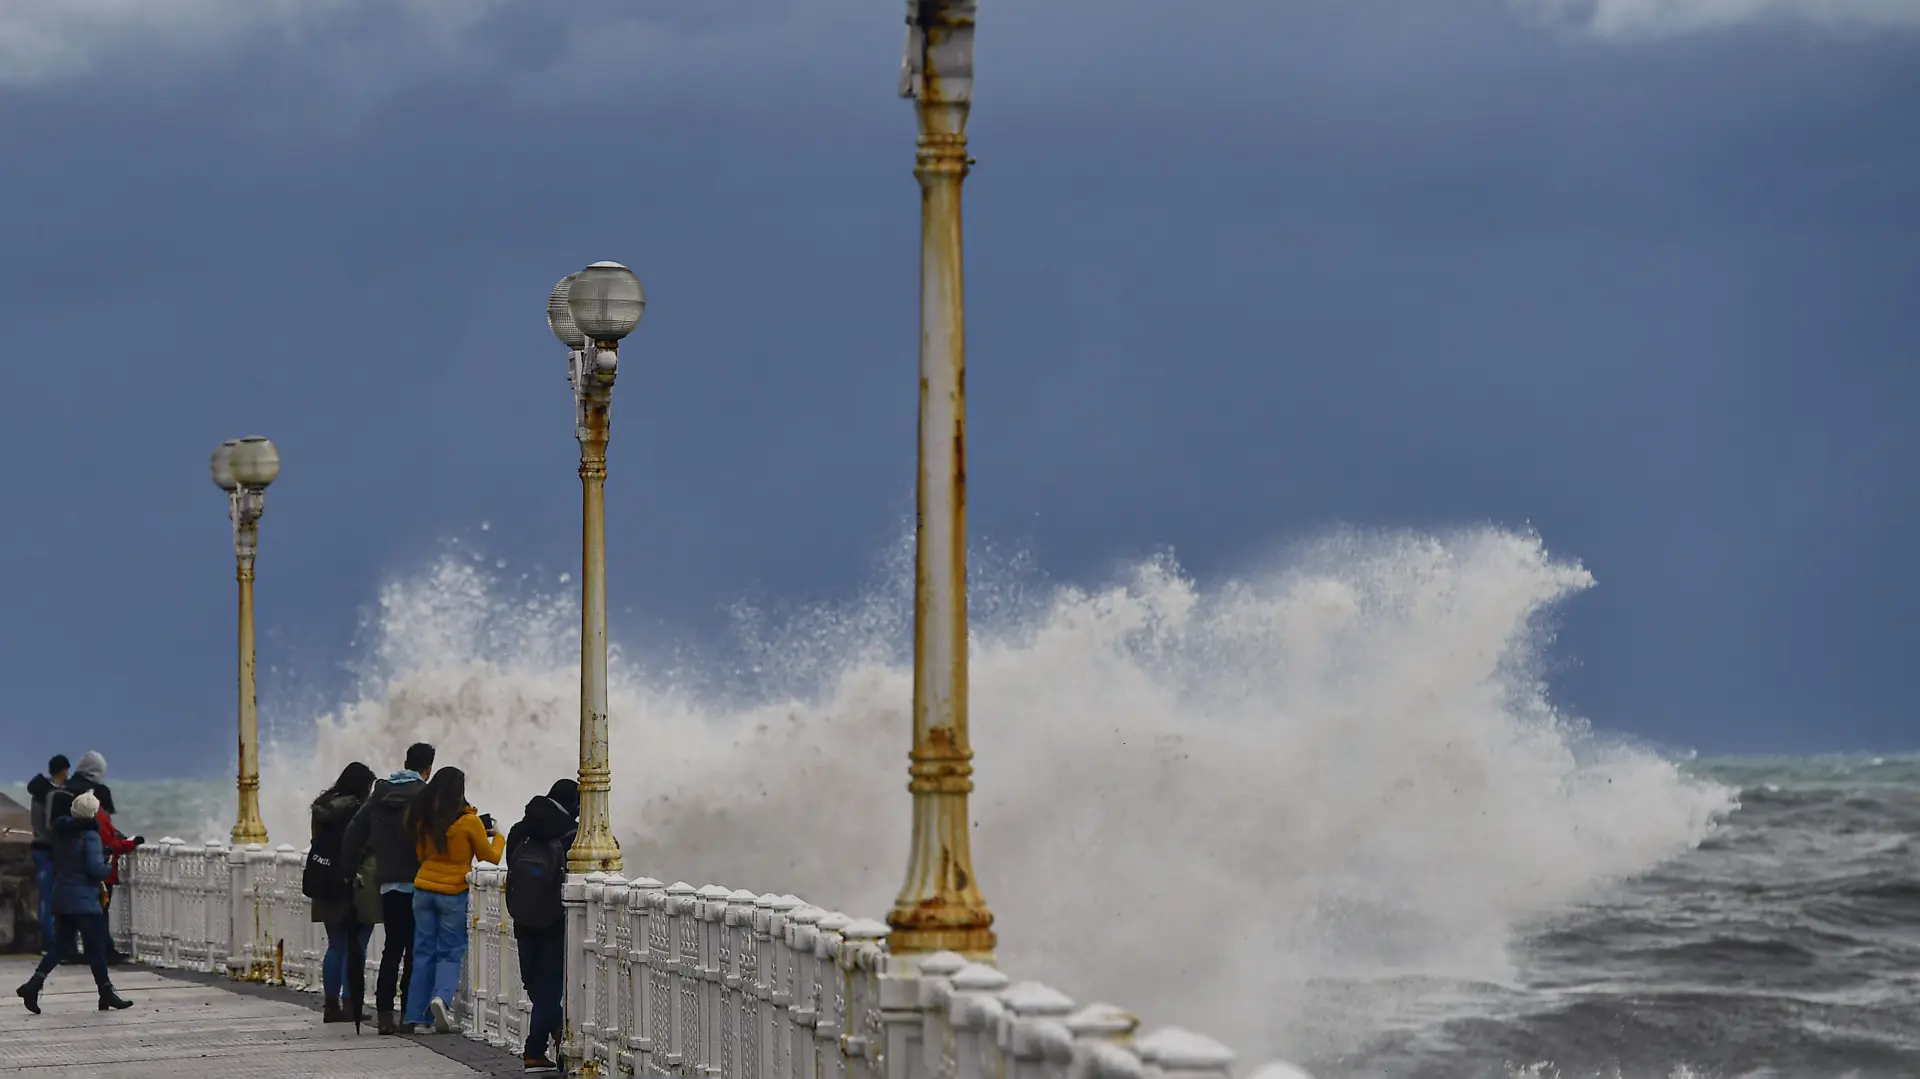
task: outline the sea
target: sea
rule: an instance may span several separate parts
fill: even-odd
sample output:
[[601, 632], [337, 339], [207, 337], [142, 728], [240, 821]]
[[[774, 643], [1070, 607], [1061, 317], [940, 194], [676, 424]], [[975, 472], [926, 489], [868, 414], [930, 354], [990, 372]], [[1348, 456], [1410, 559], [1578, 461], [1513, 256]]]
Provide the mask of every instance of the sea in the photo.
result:
[[[1443, 533], [1336, 533], [1278, 551], [1266, 567], [1203, 584], [1168, 557], [1146, 558], [1093, 585], [1054, 583], [1021, 556], [980, 551], [971, 587], [975, 866], [1000, 931], [999, 964], [1012, 975], [1217, 1037], [1241, 1053], [1240, 1074], [1283, 1059], [1322, 1079], [1913, 1079], [1920, 1076], [1920, 757], [1885, 755], [1708, 759], [1618, 735], [1558, 707], [1550, 691], [1559, 611], [1595, 580], [1530, 533], [1488, 528]], [[851, 603], [735, 612], [727, 650], [642, 646], [615, 649], [612, 678], [613, 810], [629, 873], [799, 896], [858, 916], [884, 913], [906, 860], [911, 548], [904, 543], [876, 562], [873, 586]], [[388, 771], [416, 739], [468, 774], [470, 800], [504, 819], [573, 766], [577, 719], [577, 605], [567, 579], [515, 572], [485, 551], [453, 545], [434, 565], [382, 587], [353, 646], [353, 685], [328, 703], [264, 696], [263, 809], [276, 843], [305, 841], [305, 804], [351, 759]], [[224, 836], [233, 815], [230, 779], [114, 781], [123, 830], [198, 840]]]

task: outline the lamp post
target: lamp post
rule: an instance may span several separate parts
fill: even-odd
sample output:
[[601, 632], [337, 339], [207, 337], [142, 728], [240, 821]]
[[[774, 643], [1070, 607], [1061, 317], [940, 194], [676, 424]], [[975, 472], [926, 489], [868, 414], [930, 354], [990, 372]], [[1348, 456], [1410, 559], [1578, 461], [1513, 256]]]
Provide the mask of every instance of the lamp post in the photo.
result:
[[233, 844], [266, 844], [269, 836], [259, 811], [258, 745], [253, 602], [253, 583], [259, 519], [263, 515], [265, 490], [278, 476], [281, 462], [275, 445], [264, 437], [253, 436], [225, 442], [213, 452], [210, 464], [213, 481], [228, 493], [239, 591], [238, 646], [238, 735], [237, 818], [231, 834]]
[[598, 261], [558, 282], [547, 303], [549, 327], [569, 351], [569, 375], [575, 397], [583, 502], [580, 731], [579, 738], [580, 825], [568, 857], [569, 873], [616, 872], [623, 866], [619, 846], [611, 828], [608, 794], [610, 787], [606, 621], [604, 496], [611, 396], [618, 368], [618, 343], [639, 324], [645, 308], [644, 292], [636, 275], [622, 264]]
[[905, 957], [950, 950], [975, 959], [990, 959], [995, 943], [991, 913], [975, 881], [970, 851], [971, 750], [968, 735], [964, 361], [961, 191], [970, 163], [965, 132], [971, 102], [975, 0], [909, 0], [900, 94], [915, 101], [918, 131], [915, 174], [921, 188], [919, 414], [914, 641], [913, 727], [909, 788], [913, 797], [912, 844], [906, 880], [889, 916], [889, 952]]

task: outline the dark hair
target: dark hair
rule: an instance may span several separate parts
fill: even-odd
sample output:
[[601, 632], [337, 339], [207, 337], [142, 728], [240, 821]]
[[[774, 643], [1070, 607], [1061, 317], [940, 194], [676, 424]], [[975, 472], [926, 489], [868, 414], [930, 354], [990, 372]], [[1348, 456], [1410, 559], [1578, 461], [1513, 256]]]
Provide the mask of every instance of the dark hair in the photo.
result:
[[433, 745], [424, 742], [412, 744], [407, 750], [404, 760], [404, 769], [424, 774], [431, 770], [435, 759], [435, 749]]
[[447, 852], [447, 832], [467, 808], [464, 773], [458, 768], [450, 767], [435, 772], [422, 791], [408, 806], [406, 816], [407, 831], [417, 847], [429, 842], [439, 853]]
[[323, 803], [343, 795], [347, 795], [363, 800], [370, 794], [375, 778], [374, 774], [367, 764], [355, 761], [345, 767], [334, 784], [314, 800], [316, 804]]
[[53, 774], [70, 771], [71, 763], [64, 754], [55, 754], [48, 763], [48, 774]]

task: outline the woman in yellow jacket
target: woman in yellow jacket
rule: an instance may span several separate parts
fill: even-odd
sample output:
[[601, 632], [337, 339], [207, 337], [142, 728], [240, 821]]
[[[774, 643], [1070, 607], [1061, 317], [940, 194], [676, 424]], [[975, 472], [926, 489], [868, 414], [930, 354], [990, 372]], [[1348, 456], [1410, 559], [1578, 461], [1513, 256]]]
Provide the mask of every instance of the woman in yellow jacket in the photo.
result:
[[428, 783], [407, 809], [406, 824], [421, 863], [413, 882], [414, 962], [405, 1004], [404, 1024], [416, 1032], [430, 1023], [438, 1034], [454, 1031], [446, 1007], [455, 995], [467, 945], [468, 895], [467, 875], [475, 859], [498, 865], [505, 841], [488, 818], [481, 817], [466, 800], [464, 772], [449, 766], [435, 771]]

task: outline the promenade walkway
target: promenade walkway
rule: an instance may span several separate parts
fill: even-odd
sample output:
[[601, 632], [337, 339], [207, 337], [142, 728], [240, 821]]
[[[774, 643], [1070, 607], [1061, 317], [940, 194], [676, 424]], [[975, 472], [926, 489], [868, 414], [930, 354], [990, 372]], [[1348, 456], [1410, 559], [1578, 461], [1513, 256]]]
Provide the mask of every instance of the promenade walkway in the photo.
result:
[[294, 1076], [311, 1079], [407, 1076], [413, 1079], [522, 1075], [517, 1057], [460, 1036], [379, 1037], [368, 1024], [357, 1037], [351, 1024], [321, 1025], [317, 995], [230, 981], [221, 977], [129, 966], [114, 969], [115, 984], [136, 1006], [121, 1012], [99, 1013], [90, 975], [84, 967], [64, 966], [49, 980], [38, 1017], [27, 1012], [12, 990], [32, 973], [31, 957], [0, 957], [0, 1076], [148, 1079], [173, 1076], [213, 1079]]

